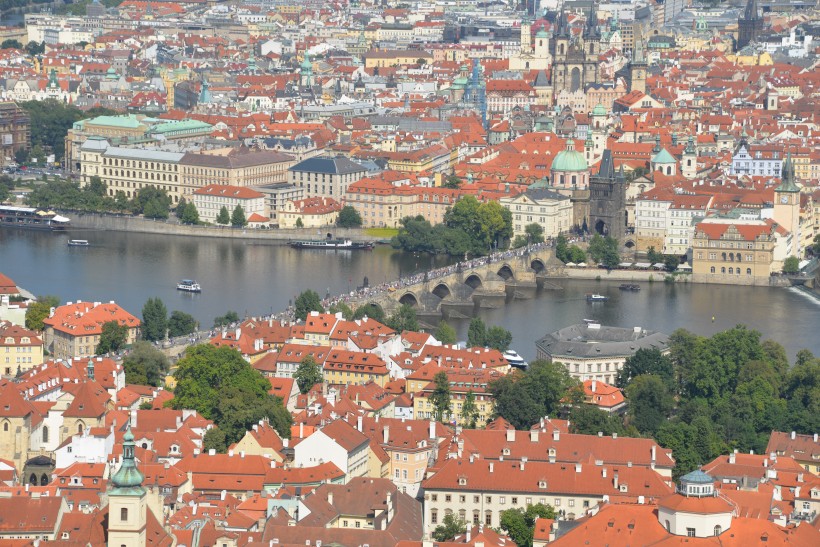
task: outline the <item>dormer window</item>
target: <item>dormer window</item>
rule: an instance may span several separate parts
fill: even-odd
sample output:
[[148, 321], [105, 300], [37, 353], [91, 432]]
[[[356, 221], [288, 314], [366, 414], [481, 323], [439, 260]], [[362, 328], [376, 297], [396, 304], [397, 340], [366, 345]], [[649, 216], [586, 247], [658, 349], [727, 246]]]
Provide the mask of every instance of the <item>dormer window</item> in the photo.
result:
[[547, 487], [547, 482], [544, 480], [540, 480], [538, 483], [539, 490], [540, 489], [546, 489]]
[[506, 456], [510, 455], [511, 452], [509, 448], [505, 448], [502, 450], [502, 454]]
[[459, 477], [458, 482], [460, 486], [466, 486], [467, 482], [467, 478], [465, 477]]

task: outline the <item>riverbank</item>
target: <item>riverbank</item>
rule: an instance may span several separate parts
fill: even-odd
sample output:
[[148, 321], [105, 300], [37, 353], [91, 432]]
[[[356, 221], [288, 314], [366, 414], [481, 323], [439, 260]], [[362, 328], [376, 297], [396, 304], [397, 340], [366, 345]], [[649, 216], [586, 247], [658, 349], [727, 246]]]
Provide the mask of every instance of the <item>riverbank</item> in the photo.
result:
[[149, 219], [127, 215], [117, 215], [71, 212], [60, 212], [71, 219], [71, 225], [69, 229], [72, 233], [84, 230], [96, 230], [185, 236], [250, 240], [275, 244], [284, 244], [293, 239], [323, 239], [330, 233], [335, 237], [359, 242], [372, 241], [381, 241], [380, 237], [370, 234], [367, 229], [357, 228], [339, 228], [331, 225], [321, 228], [283, 229], [235, 228], [228, 226], [196, 226], [179, 224], [175, 219], [161, 220]]
[[768, 278], [727, 277], [723, 280], [708, 275], [677, 272], [671, 275], [667, 272], [654, 270], [608, 270], [600, 268], [563, 268], [560, 274], [547, 276], [546, 279], [567, 279], [630, 282], [634, 281], [706, 284], [739, 286], [780, 287], [789, 287], [793, 285], [787, 276], [772, 276]]

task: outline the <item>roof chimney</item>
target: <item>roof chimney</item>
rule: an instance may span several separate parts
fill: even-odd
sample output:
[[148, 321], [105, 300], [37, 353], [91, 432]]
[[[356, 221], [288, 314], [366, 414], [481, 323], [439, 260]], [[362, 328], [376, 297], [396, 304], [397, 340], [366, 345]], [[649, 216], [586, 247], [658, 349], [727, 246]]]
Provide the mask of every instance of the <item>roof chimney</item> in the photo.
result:
[[383, 444], [388, 444], [389, 440], [389, 426], [385, 426], [383, 430]]
[[489, 465], [489, 472], [492, 473], [493, 473], [494, 469], [494, 465], [493, 462], [490, 462]]
[[654, 445], [652, 445], [651, 448], [651, 460], [654, 462], [656, 459], [656, 448], [658, 448]]
[[536, 429], [530, 431], [530, 436], [531, 442], [538, 442], [539, 438], [539, 431]]
[[333, 504], [333, 493], [331, 490], [327, 495], [327, 500], [328, 504], [332, 506]]
[[597, 383], [596, 380], [593, 380], [591, 384], [591, 392], [594, 393], [596, 392]]
[[729, 454], [729, 463], [731, 464], [735, 464], [736, 462], [736, 450]]
[[357, 418], [357, 430], [361, 433], [363, 428], [362, 423], [363, 419], [361, 415], [360, 414]]
[[616, 491], [619, 487], [619, 475], [617, 471], [613, 473], [613, 486]]
[[558, 429], [556, 428], [554, 428], [552, 434], [553, 432], [552, 438], [553, 436], [553, 441], [559, 441], [560, 437], [560, 433]]
[[791, 440], [795, 440], [796, 436], [796, 432], [792, 430], [790, 436]]
[[130, 415], [130, 427], [134, 430], [137, 426], [137, 410], [131, 410]]
[[429, 425], [429, 438], [434, 439], [436, 438], [436, 423], [434, 420], [430, 420]]

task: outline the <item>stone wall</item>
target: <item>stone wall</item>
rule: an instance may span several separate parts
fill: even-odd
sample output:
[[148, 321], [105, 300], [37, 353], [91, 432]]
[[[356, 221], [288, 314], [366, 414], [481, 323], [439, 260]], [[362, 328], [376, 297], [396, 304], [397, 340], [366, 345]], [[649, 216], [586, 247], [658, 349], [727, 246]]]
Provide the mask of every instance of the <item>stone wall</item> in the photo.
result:
[[[148, 233], [158, 233], [172, 235], [229, 238], [248, 240], [263, 240], [284, 242], [295, 239], [324, 239], [328, 233], [332, 233], [334, 237], [359, 241], [372, 241], [378, 238], [368, 235], [364, 229], [345, 229], [329, 226], [324, 228], [296, 229], [282, 229], [234, 228], [226, 226], [195, 226], [178, 224], [174, 220], [163, 221], [125, 215], [110, 215], [68, 212], [62, 212], [71, 219], [71, 230], [78, 232], [83, 229]], [[77, 233], [72, 235], [81, 236]]]

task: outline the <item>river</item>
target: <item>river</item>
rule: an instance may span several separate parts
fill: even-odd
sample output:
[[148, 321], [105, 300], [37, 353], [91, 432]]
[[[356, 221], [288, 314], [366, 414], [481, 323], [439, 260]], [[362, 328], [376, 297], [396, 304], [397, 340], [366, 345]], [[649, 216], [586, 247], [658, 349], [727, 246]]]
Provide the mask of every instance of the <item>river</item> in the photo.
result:
[[[65, 234], [7, 229], [0, 229], [0, 271], [34, 294], [55, 294], [65, 301], [116, 301], [138, 317], [146, 298], [159, 296], [170, 310], [179, 310], [192, 314], [205, 326], [230, 309], [242, 315], [265, 315], [283, 310], [304, 289], [314, 289], [321, 295], [342, 293], [361, 284], [366, 275], [372, 285], [446, 263], [445, 257], [416, 256], [381, 246], [372, 251], [344, 252], [295, 250], [285, 246], [241, 242], [225, 239], [88, 231]], [[479, 312], [488, 324], [502, 325], [513, 333], [513, 347], [524, 357], [531, 360], [535, 354], [534, 341], [550, 331], [590, 318], [608, 325], [628, 327], [639, 326], [669, 333], [681, 327], [706, 336], [742, 322], [784, 345], [792, 359], [798, 350], [806, 347], [820, 356], [820, 302], [794, 289], [686, 284], [644, 283], [641, 292], [620, 292], [616, 283], [562, 279], [563, 291], [540, 291], [534, 299], [509, 301], [505, 307]], [[203, 294], [194, 295], [176, 291], [175, 284], [182, 278], [195, 278], [203, 286]], [[609, 302], [589, 304], [584, 296], [588, 291], [609, 295]], [[92, 243], [88, 248], [67, 247], [68, 237], [82, 237]], [[462, 340], [466, 338], [467, 320], [453, 322]]]

